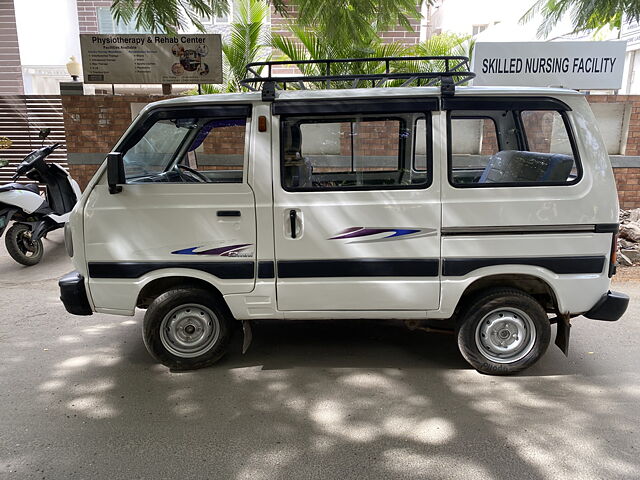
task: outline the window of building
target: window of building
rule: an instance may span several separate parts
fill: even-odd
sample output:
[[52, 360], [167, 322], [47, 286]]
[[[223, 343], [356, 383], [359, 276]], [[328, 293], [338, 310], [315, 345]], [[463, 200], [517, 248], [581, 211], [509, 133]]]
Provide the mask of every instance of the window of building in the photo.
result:
[[98, 32], [101, 34], [125, 34], [148, 33], [148, 31], [140, 30], [136, 29], [135, 24], [135, 18], [128, 22], [118, 22], [113, 18], [110, 7], [97, 7], [96, 11], [98, 26]]
[[225, 25], [230, 24], [233, 20], [233, 1], [229, 1], [229, 8], [228, 13], [223, 15], [217, 16], [213, 16], [208, 18], [204, 18], [201, 20], [204, 25]]
[[431, 124], [425, 114], [397, 114], [392, 117], [375, 115], [351, 116], [338, 116], [331, 118], [312, 118], [290, 117], [282, 120], [281, 156], [282, 185], [287, 190], [336, 190], [406, 188], [425, 188], [430, 180], [431, 145], [428, 133]]
[[547, 184], [572, 184], [579, 180], [580, 171], [574, 144], [571, 139], [571, 133], [564, 115], [560, 112], [548, 110], [528, 111], [487, 111], [483, 112], [451, 111], [449, 125], [451, 142], [450, 147], [449, 170], [450, 180], [453, 186], [519, 186]]
[[472, 35], [475, 36], [486, 30], [488, 28], [488, 24], [478, 24], [472, 26]]

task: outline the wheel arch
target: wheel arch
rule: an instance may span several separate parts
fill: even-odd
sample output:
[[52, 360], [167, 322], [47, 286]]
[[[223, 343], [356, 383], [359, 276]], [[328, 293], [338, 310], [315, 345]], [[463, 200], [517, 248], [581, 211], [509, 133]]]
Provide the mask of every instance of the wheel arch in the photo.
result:
[[157, 277], [145, 284], [138, 294], [135, 307], [145, 309], [160, 295], [174, 288], [196, 288], [204, 290], [212, 294], [226, 308], [228, 308], [222, 294], [218, 288], [211, 283], [205, 280], [199, 278], [179, 275]]
[[532, 296], [540, 303], [547, 313], [558, 313], [560, 308], [557, 293], [549, 282], [540, 277], [529, 274], [503, 273], [484, 276], [475, 280], [466, 287], [461, 296], [456, 307], [454, 317], [462, 310], [482, 291], [498, 288], [513, 288], [524, 292]]

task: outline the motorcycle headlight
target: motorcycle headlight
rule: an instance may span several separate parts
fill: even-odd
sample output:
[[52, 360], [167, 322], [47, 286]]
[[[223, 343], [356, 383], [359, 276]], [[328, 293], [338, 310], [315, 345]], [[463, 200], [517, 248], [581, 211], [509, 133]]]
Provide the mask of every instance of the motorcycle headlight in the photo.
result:
[[73, 252], [72, 232], [69, 223], [66, 223], [64, 229], [64, 240], [66, 251], [69, 257], [73, 258], [74, 250]]

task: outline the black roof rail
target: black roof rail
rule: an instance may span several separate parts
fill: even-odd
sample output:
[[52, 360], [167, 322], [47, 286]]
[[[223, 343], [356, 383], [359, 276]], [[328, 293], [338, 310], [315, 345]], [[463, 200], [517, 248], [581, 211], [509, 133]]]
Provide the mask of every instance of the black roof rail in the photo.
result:
[[[246, 77], [239, 83], [251, 91], [263, 91], [264, 100], [274, 100], [276, 90], [297, 89], [308, 89], [308, 84], [315, 89], [321, 88], [328, 89], [335, 88], [337, 82], [342, 82], [341, 88], [345, 88], [345, 82], [351, 82], [350, 88], [366, 87], [371, 88], [390, 86], [408, 86], [440, 86], [443, 96], [454, 96], [456, 86], [473, 79], [475, 75], [469, 68], [469, 58], [464, 56], [405, 56], [401, 57], [379, 57], [290, 61], [274, 61], [249, 63], [246, 67]], [[296, 68], [301, 74], [274, 75], [273, 67], [283, 67]], [[266, 68], [266, 77], [261, 73]]]

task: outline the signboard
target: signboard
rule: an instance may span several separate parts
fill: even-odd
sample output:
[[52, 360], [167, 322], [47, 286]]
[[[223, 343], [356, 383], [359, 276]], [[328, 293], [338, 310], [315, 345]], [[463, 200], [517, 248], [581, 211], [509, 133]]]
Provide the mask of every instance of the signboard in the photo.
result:
[[90, 84], [199, 84], [203, 83], [216, 84], [222, 83], [222, 64], [221, 39], [219, 34], [167, 35], [143, 34], [82, 34], [80, 37], [84, 82]]
[[[640, 44], [640, 24], [636, 21], [625, 21], [629, 19], [624, 19], [622, 23], [621, 30], [620, 38], [627, 41], [627, 47], [631, 50], [637, 49]], [[629, 48], [634, 47], [636, 48]]]
[[560, 86], [573, 89], [621, 89], [625, 57], [626, 41], [573, 41], [569, 42], [496, 42], [476, 43], [473, 55], [473, 70], [477, 75], [473, 82], [474, 86]]

